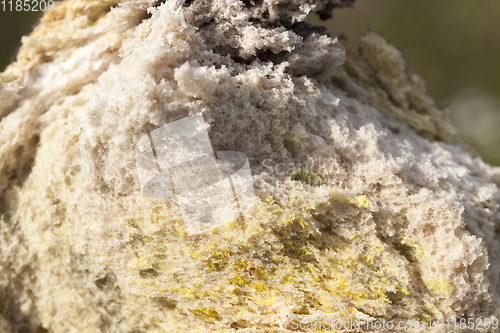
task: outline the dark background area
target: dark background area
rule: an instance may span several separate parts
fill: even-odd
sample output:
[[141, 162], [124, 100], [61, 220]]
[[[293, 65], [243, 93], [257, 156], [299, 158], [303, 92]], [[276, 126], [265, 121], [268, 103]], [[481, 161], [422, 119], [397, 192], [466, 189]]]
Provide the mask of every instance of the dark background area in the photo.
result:
[[[500, 166], [500, 51], [500, 0], [357, 0], [354, 9], [335, 10], [333, 20], [323, 22], [311, 15], [312, 23], [325, 25], [330, 33], [336, 35], [343, 34], [347, 36], [352, 47], [357, 47], [364, 30], [369, 28], [390, 41], [403, 52], [407, 64], [425, 79], [430, 94], [440, 106], [450, 108], [453, 121], [467, 141], [478, 150], [486, 161]], [[0, 72], [15, 59], [15, 55], [21, 43], [21, 36], [29, 34], [39, 19], [41, 13], [31, 12], [2, 11], [0, 6]]]
[[33, 29], [41, 16], [41, 12], [3, 11], [3, 5], [0, 3], [0, 71], [3, 71], [8, 64], [15, 60], [15, 56], [21, 44], [21, 37], [24, 35], [28, 35]]

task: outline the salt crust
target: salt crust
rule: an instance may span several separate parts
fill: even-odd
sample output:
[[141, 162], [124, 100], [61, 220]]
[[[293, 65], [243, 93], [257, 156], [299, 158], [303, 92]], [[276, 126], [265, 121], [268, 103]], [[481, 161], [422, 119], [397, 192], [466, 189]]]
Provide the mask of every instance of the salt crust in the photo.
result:
[[[422, 80], [406, 68], [398, 50], [372, 32], [364, 36], [365, 51], [347, 50], [343, 43], [304, 23], [312, 10], [327, 16], [331, 8], [350, 5], [352, 1], [279, 0], [249, 1], [195, 0], [191, 4], [145, 1], [70, 1], [58, 3], [53, 13], [48, 11], [30, 36], [24, 38], [17, 60], [0, 75], [0, 310], [0, 331], [5, 332], [174, 332], [289, 332], [290, 318], [347, 320], [361, 316], [381, 320], [427, 320], [499, 316], [499, 236], [500, 170], [486, 165], [457, 139], [444, 111], [438, 109], [426, 94]], [[249, 219], [241, 219], [199, 235], [188, 235], [174, 202], [143, 196], [137, 176], [134, 149], [140, 135], [183, 117], [203, 113], [214, 150], [241, 151], [248, 156], [254, 177], [255, 192], [261, 200]], [[291, 175], [283, 171], [284, 165], [293, 170]]]

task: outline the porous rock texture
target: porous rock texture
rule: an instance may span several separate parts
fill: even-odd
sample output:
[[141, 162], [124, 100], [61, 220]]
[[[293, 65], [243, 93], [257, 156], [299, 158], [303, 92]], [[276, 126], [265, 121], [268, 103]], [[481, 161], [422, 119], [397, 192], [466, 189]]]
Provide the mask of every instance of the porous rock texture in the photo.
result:
[[[446, 115], [426, 93], [423, 81], [406, 67], [399, 51], [375, 33], [366, 33], [361, 50], [349, 50], [345, 43], [308, 24], [308, 14], [314, 11], [327, 18], [332, 9], [353, 4], [347, 0], [205, 0], [156, 2], [147, 0], [99, 1], [68, 0], [47, 11], [31, 35], [23, 38], [17, 60], [0, 75], [0, 329], [6, 332], [289, 332], [295, 317], [302, 321], [326, 318], [343, 321], [359, 317], [395, 321], [498, 317], [499, 283], [500, 170], [487, 165], [459, 140]], [[259, 204], [253, 207], [251, 219], [242, 218], [200, 234], [188, 235], [175, 201], [144, 196], [138, 180], [134, 149], [138, 139], [148, 131], [196, 113], [205, 116], [213, 149], [245, 152], [250, 162]], [[428, 328], [409, 330], [427, 332]]]

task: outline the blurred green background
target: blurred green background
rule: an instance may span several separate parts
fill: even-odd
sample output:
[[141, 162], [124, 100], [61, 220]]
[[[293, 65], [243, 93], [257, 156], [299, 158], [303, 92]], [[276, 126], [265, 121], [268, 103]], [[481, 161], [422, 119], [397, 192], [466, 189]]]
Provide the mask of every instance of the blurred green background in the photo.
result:
[[[369, 28], [390, 41], [404, 53], [406, 63], [425, 79], [429, 92], [440, 106], [450, 108], [452, 115], [452, 119], [466, 140], [480, 152], [486, 162], [500, 166], [500, 62], [500, 0], [357, 0], [354, 9], [335, 10], [333, 20], [322, 22], [312, 16], [313, 23], [326, 25], [329, 32], [335, 35], [343, 34], [347, 36], [351, 46], [356, 47], [365, 29]], [[0, 11], [0, 71], [4, 69], [14, 58], [20, 43], [21, 36], [30, 32], [39, 18], [39, 13]]]

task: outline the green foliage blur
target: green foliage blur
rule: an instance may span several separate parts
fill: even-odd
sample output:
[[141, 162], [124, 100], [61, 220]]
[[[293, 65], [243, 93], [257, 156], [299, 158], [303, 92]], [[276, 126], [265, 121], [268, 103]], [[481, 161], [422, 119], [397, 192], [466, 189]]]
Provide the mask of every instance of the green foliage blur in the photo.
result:
[[[500, 77], [500, 0], [357, 0], [354, 9], [334, 10], [334, 19], [322, 23], [316, 16], [311, 16], [313, 23], [325, 25], [330, 33], [336, 35], [343, 34], [347, 36], [352, 47], [357, 47], [364, 30], [369, 28], [385, 38], [403, 51], [406, 63], [425, 79], [430, 94], [441, 106], [451, 108], [452, 119], [466, 140], [480, 152], [484, 160], [495, 165], [500, 165]], [[21, 36], [29, 33], [40, 18], [40, 13], [29, 12], [3, 11], [0, 4], [0, 72], [15, 59], [15, 55], [21, 43]]]

